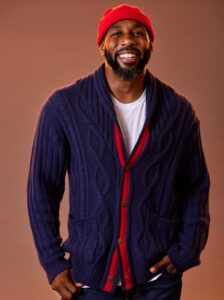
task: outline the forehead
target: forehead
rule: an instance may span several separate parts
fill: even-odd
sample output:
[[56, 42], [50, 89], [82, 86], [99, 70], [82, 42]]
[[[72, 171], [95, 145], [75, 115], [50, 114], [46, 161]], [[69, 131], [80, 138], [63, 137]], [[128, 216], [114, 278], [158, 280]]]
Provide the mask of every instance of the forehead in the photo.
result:
[[140, 28], [146, 31], [146, 29], [144, 25], [134, 20], [124, 19], [126, 20], [122, 20], [115, 23], [110, 27], [108, 31], [109, 31], [117, 29], [127, 29], [134, 30], [132, 29]]

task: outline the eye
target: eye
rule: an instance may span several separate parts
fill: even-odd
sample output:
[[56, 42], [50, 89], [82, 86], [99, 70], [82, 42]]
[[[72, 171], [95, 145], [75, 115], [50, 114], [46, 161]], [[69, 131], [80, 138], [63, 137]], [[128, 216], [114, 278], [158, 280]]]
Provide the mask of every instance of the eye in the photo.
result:
[[133, 34], [136, 38], [137, 37], [145, 36], [145, 33], [142, 31], [137, 30], [139, 31], [134, 31]]
[[122, 34], [121, 31], [115, 31], [111, 33], [110, 36], [113, 37], [118, 37]]

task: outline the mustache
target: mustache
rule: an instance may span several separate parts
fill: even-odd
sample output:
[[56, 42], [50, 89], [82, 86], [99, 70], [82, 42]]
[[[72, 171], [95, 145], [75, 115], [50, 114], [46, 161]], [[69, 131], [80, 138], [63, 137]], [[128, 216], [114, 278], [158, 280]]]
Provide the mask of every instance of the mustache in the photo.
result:
[[136, 54], [139, 54], [140, 56], [141, 52], [139, 50], [133, 47], [127, 46], [129, 47], [125, 47], [121, 48], [115, 52], [115, 57], [116, 57], [122, 53], [126, 51], [131, 51]]

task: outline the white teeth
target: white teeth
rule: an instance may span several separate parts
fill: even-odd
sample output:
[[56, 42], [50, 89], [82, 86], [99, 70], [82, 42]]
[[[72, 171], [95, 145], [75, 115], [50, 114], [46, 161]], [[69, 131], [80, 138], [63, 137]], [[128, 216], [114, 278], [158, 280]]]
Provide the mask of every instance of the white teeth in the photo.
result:
[[135, 54], [131, 53], [125, 53], [118, 55], [122, 58], [132, 58], [136, 56]]

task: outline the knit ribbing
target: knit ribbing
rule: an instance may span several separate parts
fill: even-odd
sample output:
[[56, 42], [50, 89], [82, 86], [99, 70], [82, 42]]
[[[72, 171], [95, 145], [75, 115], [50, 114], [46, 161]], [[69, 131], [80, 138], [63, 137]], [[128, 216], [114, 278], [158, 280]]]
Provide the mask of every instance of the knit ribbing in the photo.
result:
[[39, 120], [37, 133], [36, 134], [32, 154], [36, 159], [32, 161], [30, 168], [30, 175], [28, 185], [28, 204], [29, 208], [31, 225], [41, 264], [48, 269], [48, 278], [50, 282], [55, 276], [55, 275], [71, 266], [70, 262], [64, 259], [64, 252], [60, 247], [60, 245], [62, 240], [59, 233], [59, 225], [58, 214], [59, 204], [64, 191], [64, 176], [66, 171], [68, 154], [63, 146], [63, 142], [56, 130], [54, 126], [51, 122], [47, 113], [47, 106], [45, 106]]

